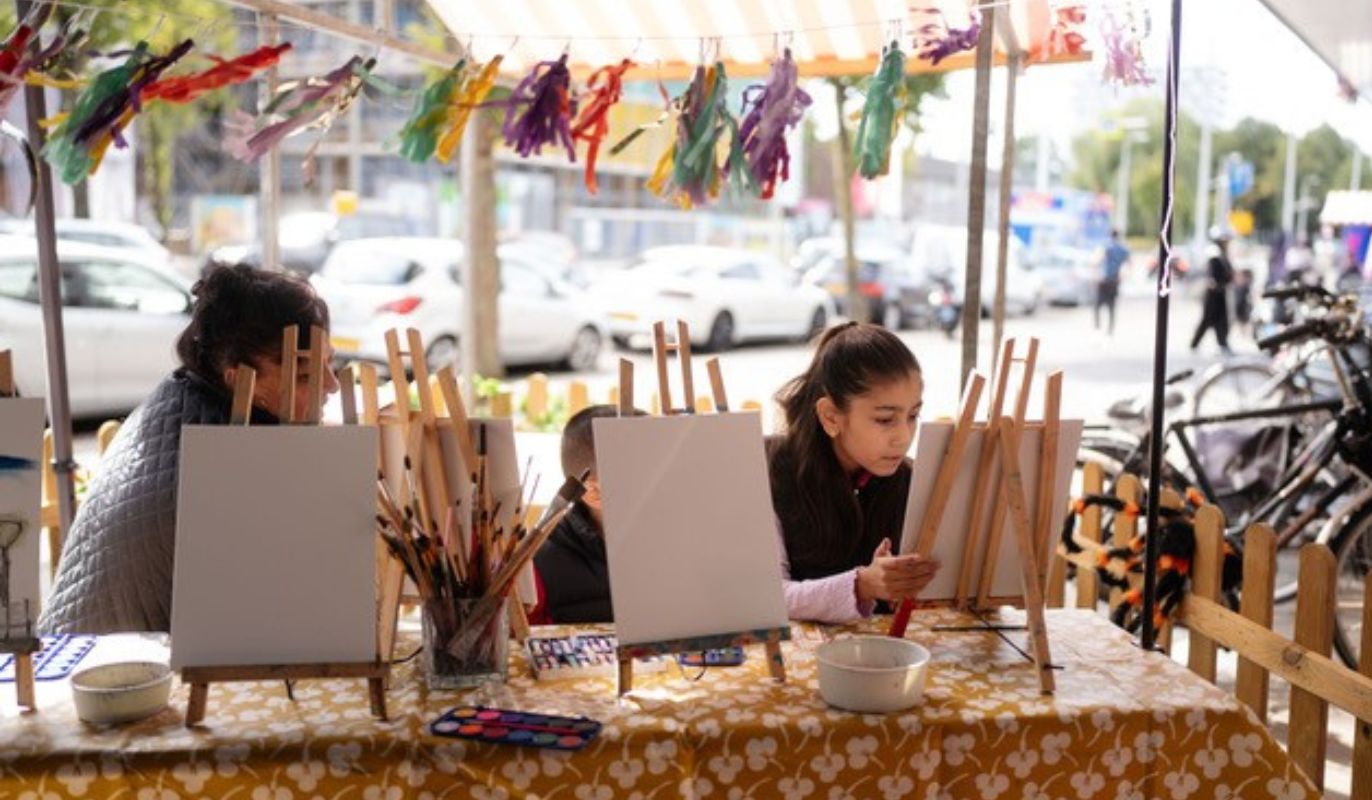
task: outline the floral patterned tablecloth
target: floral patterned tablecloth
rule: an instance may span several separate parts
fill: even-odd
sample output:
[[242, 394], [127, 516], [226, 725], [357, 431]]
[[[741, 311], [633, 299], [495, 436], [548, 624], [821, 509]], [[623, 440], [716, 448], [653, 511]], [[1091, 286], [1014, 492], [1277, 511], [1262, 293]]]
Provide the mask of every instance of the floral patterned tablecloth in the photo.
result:
[[[985, 800], [1252, 798], [1298, 800], [1319, 795], [1245, 706], [1160, 654], [1142, 654], [1123, 633], [1090, 611], [1049, 611], [1058, 692], [1041, 697], [1032, 668], [1011, 645], [992, 633], [933, 631], [936, 626], [967, 624], [970, 618], [947, 610], [917, 613], [908, 635], [934, 653], [924, 704], [905, 713], [863, 716], [829, 709], [819, 697], [813, 648], [840, 630], [797, 624], [785, 649], [788, 682], [781, 686], [768, 680], [761, 647], [751, 649], [746, 667], [711, 669], [701, 680], [675, 669], [639, 677], [634, 694], [619, 704], [609, 678], [536, 682], [516, 654], [508, 683], [462, 692], [427, 692], [412, 662], [396, 669], [389, 694], [390, 722], [373, 721], [362, 681], [301, 681], [291, 703], [279, 682], [214, 685], [205, 726], [191, 731], [181, 725], [187, 688], [177, 686], [170, 710], [137, 724], [100, 731], [77, 721], [66, 683], [40, 684], [40, 712], [18, 714], [11, 685], [0, 685], [0, 798], [47, 800], [74, 798], [292, 800], [399, 800], [403, 798], [533, 798], [579, 800], [718, 797], [799, 800], [981, 798]], [[600, 737], [581, 752], [563, 753], [432, 737], [425, 726], [450, 706], [476, 703], [528, 711], [587, 715], [605, 723]], [[1009, 640], [1023, 647], [1023, 632], [1010, 632]], [[879, 631], [884, 619], [858, 627]], [[399, 649], [416, 644], [411, 634]]]

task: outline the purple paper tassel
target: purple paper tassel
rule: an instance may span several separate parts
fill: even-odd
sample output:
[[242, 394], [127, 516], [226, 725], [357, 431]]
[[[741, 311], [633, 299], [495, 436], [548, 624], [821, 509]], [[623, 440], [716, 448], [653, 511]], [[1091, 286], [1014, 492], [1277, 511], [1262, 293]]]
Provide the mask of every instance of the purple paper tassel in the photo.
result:
[[921, 26], [916, 30], [915, 47], [919, 58], [925, 59], [936, 65], [942, 60], [957, 53], [975, 49], [980, 35], [980, 21], [978, 16], [972, 15], [969, 26], [963, 30], [949, 26], [941, 11], [936, 8], [918, 8], [915, 12], [937, 18]]
[[811, 97], [797, 85], [797, 67], [788, 48], [781, 59], [773, 63], [767, 82], [748, 87], [743, 94], [743, 116], [738, 135], [753, 188], [761, 199], [771, 199], [779, 176], [782, 181], [789, 178], [789, 153], [786, 138], [786, 131], [800, 122], [808, 105], [812, 102]]
[[570, 161], [575, 163], [576, 157], [570, 126], [575, 110], [570, 94], [570, 74], [567, 67], [567, 55], [563, 54], [556, 62], [549, 61], [541, 62], [517, 85], [507, 103], [506, 115], [502, 129], [504, 141], [523, 157], [540, 153], [544, 145], [561, 144], [566, 150]]

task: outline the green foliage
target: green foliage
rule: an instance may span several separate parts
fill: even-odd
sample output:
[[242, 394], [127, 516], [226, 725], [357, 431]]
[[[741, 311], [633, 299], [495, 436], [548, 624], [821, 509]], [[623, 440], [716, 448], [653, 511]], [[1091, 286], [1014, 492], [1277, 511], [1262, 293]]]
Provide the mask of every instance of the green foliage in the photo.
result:
[[530, 416], [528, 412], [527, 399], [521, 404], [521, 413], [524, 419], [523, 429], [554, 433], [562, 431], [570, 417], [567, 399], [559, 394], [549, 398], [547, 407], [541, 415]]

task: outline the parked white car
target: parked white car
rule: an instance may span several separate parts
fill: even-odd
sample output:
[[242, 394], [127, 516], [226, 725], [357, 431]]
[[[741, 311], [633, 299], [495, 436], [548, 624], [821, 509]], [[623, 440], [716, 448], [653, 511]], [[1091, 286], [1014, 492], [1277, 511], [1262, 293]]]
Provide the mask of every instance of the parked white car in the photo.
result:
[[[143, 259], [161, 265], [171, 265], [172, 259], [170, 251], [144, 227], [133, 223], [80, 219], [76, 218], [63, 218], [55, 220], [54, 227], [58, 240], [134, 251]], [[33, 238], [36, 230], [34, 220], [30, 218], [0, 218], [0, 234]]]
[[[321, 269], [310, 280], [330, 307], [332, 343], [338, 358], [386, 362], [385, 331], [394, 328], [416, 328], [426, 344], [426, 360], [431, 369], [458, 363], [465, 297], [460, 282], [463, 243], [448, 238], [397, 237], [348, 240], [335, 245]], [[563, 362], [576, 371], [594, 368], [602, 348], [604, 325], [580, 291], [550, 279], [520, 254], [500, 251], [501, 283], [498, 319], [499, 352], [504, 363], [512, 365]]]
[[[81, 244], [59, 239], [57, 249], [62, 271], [63, 315], [70, 403], [73, 415], [84, 417], [124, 413], [136, 407], [177, 364], [174, 350], [176, 338], [189, 322], [190, 294], [186, 280], [161, 263], [134, 250]], [[46, 349], [38, 289], [36, 242], [33, 238], [0, 236], [0, 349], [12, 350], [17, 387], [23, 396], [47, 395]]]
[[607, 313], [611, 335], [617, 344], [628, 347], [637, 338], [650, 335], [653, 321], [682, 319], [690, 326], [693, 345], [713, 350], [722, 350], [744, 341], [760, 339], [805, 339], [823, 330], [833, 318], [832, 300], [823, 289], [799, 282], [799, 276], [768, 255], [750, 251], [699, 245], [676, 245], [649, 249], [628, 269], [606, 276], [590, 290]]

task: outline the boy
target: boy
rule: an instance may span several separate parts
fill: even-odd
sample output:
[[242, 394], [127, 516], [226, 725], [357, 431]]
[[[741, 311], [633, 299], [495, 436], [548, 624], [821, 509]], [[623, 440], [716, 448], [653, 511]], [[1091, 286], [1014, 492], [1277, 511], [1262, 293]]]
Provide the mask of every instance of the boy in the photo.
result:
[[617, 408], [609, 405], [594, 405], [577, 412], [566, 424], [561, 440], [561, 459], [564, 476], [576, 476], [588, 469], [592, 472], [586, 483], [586, 492], [534, 557], [538, 600], [529, 620], [534, 624], [604, 623], [613, 621], [601, 506], [601, 498], [596, 470], [592, 421], [596, 418], [618, 416]]

